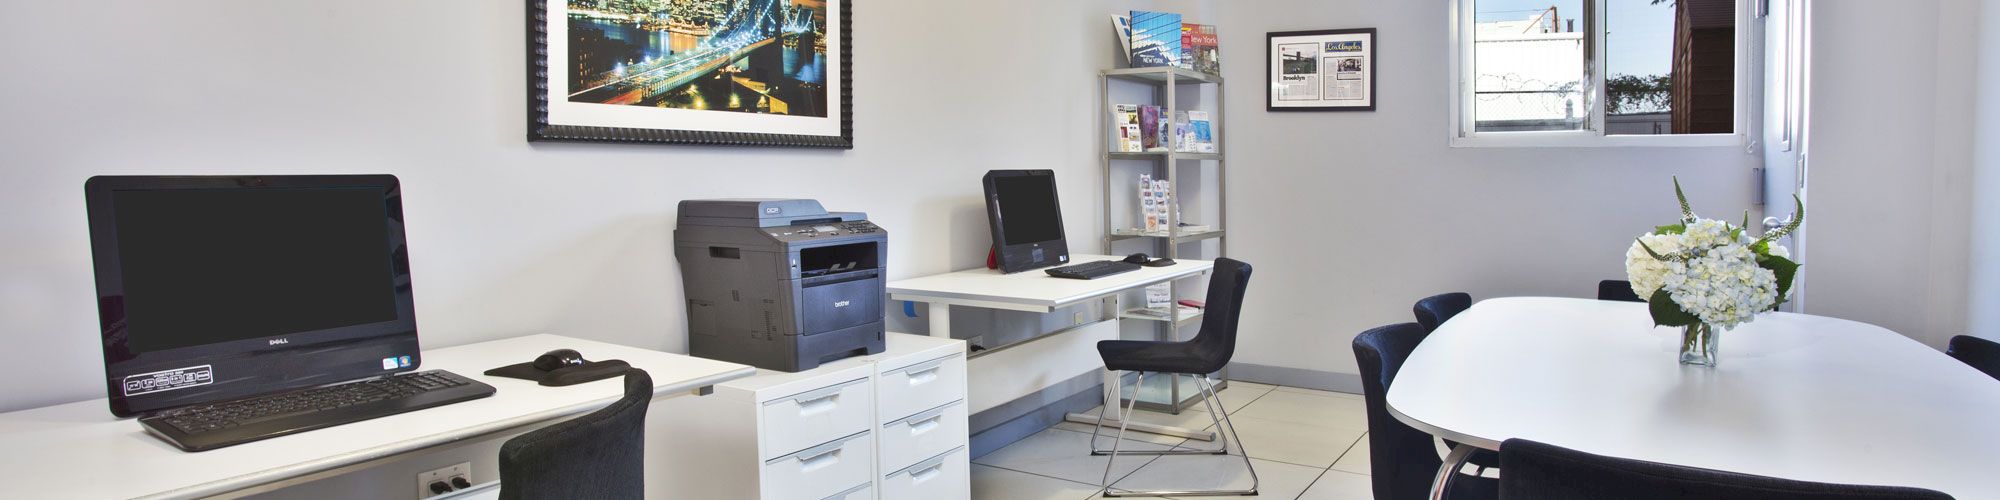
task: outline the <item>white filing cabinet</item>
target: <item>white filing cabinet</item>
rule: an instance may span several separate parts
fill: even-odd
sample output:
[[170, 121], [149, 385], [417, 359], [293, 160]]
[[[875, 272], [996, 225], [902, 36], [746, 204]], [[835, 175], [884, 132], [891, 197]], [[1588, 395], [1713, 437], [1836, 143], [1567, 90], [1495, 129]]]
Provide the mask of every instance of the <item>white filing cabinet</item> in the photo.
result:
[[715, 385], [713, 396], [659, 401], [648, 412], [647, 465], [661, 481], [647, 484], [649, 498], [852, 500], [959, 499], [969, 498], [968, 422], [964, 342], [889, 332], [883, 353], [826, 363], [816, 369], [794, 373], [760, 370], [758, 375]]

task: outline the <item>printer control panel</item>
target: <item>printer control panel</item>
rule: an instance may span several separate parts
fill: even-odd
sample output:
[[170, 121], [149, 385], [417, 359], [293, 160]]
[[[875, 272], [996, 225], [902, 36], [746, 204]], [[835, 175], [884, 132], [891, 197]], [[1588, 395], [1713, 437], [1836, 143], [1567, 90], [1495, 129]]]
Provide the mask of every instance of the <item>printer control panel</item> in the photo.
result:
[[765, 230], [772, 236], [787, 241], [845, 235], [878, 233], [882, 231], [879, 227], [867, 221], [846, 221], [844, 222], [832, 222], [768, 228]]

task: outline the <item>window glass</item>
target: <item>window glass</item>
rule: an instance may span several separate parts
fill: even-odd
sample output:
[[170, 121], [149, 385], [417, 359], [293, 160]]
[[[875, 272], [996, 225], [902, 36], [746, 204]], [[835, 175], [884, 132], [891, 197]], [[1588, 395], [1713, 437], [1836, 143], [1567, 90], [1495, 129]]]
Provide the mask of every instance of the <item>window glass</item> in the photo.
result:
[[1655, 134], [1730, 133], [1734, 127], [1735, 0], [1605, 0], [1606, 25], [1605, 134]]
[[1584, 129], [1590, 117], [1589, 99], [1592, 94], [1585, 72], [1588, 61], [1584, 40], [1585, 20], [1581, 0], [1469, 0], [1474, 2], [1472, 104], [1474, 131], [1480, 132]]

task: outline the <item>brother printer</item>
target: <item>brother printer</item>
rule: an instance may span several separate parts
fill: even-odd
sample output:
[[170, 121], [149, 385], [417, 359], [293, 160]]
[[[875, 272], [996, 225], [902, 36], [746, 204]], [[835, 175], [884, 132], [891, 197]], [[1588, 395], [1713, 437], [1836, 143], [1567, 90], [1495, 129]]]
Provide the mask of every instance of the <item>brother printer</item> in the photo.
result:
[[803, 199], [682, 200], [674, 233], [676, 258], [681, 265], [689, 327], [688, 348], [691, 355], [789, 372], [815, 368], [824, 362], [880, 352], [884, 349], [884, 268], [886, 261], [886, 232], [857, 212], [826, 212], [818, 201]]

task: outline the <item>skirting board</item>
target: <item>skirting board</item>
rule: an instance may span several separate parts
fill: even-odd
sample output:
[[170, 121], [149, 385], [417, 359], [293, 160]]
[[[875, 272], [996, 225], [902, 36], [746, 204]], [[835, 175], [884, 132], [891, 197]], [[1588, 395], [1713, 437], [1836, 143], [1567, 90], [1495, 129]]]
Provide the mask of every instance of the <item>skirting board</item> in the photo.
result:
[[1297, 368], [1272, 366], [1235, 362], [1227, 364], [1227, 379], [1266, 384], [1357, 394], [1363, 392], [1360, 376], [1356, 374], [1331, 372]]
[[1054, 385], [1036, 394], [1029, 395], [970, 416], [970, 449], [972, 458], [977, 458], [1060, 423], [1068, 413], [1084, 412], [1103, 404], [1102, 377], [1097, 373], [1089, 373]]

